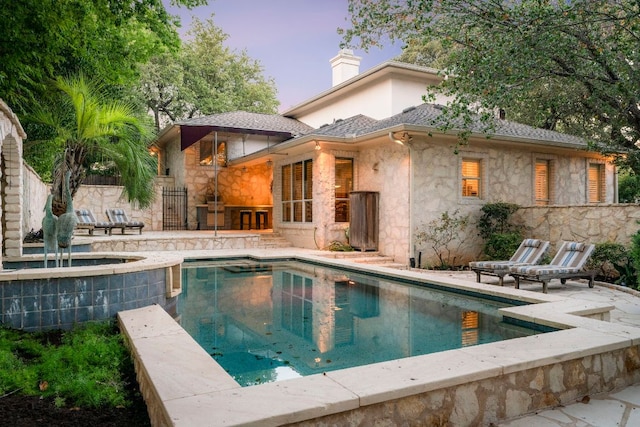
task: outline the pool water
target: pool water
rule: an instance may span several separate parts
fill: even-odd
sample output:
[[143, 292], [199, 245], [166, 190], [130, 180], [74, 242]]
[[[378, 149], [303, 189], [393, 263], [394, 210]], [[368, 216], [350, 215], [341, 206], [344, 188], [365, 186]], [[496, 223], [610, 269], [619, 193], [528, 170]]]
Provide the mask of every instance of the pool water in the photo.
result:
[[434, 289], [417, 284], [397, 283], [383, 277], [376, 277], [299, 262], [278, 262], [263, 264], [245, 260], [192, 262], [183, 264], [183, 291], [179, 297], [177, 311], [184, 328], [242, 387], [340, 369], [497, 341], [539, 333], [533, 330], [504, 322], [497, 310], [509, 304]]

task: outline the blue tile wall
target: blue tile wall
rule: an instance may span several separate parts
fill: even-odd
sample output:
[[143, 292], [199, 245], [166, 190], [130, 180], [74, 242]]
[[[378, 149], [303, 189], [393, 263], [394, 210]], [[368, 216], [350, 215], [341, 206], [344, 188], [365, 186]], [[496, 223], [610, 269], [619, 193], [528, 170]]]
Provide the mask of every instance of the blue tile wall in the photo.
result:
[[166, 288], [164, 267], [147, 271], [118, 274], [107, 276], [90, 276], [79, 278], [51, 278], [32, 280], [0, 282], [0, 323], [9, 327], [31, 331], [54, 329], [70, 329], [74, 324], [114, 317], [118, 311], [143, 307], [153, 304], [162, 305], [168, 312], [175, 311], [175, 297], [168, 299], [165, 293]]

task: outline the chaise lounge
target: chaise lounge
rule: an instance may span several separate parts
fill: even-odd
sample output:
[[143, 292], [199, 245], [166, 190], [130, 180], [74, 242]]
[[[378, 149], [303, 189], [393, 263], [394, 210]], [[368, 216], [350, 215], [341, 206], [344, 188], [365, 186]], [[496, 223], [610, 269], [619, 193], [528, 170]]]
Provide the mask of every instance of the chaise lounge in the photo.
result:
[[106, 212], [108, 218], [113, 224], [113, 228], [120, 228], [122, 234], [125, 234], [125, 229], [138, 229], [140, 235], [145, 224], [140, 221], [130, 221], [125, 211], [122, 209], [113, 208], [115, 209], [107, 209]]
[[548, 282], [553, 279], [560, 279], [561, 283], [565, 284], [567, 279], [576, 279], [581, 278], [589, 280], [588, 284], [589, 288], [593, 288], [594, 284], [595, 270], [586, 270], [585, 267], [589, 258], [596, 245], [577, 242], [564, 242], [553, 259], [550, 264], [544, 265], [522, 266], [516, 266], [510, 267], [510, 275], [514, 277], [516, 282], [515, 286], [518, 290], [521, 279], [522, 280], [542, 282], [543, 288], [543, 293], [547, 293]]
[[524, 239], [521, 243], [517, 250], [509, 260], [504, 260], [498, 261], [494, 260], [490, 261], [475, 261], [469, 263], [470, 269], [476, 273], [477, 282], [481, 283], [481, 274], [496, 276], [499, 278], [499, 285], [503, 286], [504, 276], [510, 273], [510, 267], [525, 265], [532, 265], [537, 264], [548, 250], [549, 246], [549, 242], [536, 239]]
[[75, 213], [78, 220], [76, 227], [78, 229], [86, 229], [91, 236], [95, 229], [103, 229], [105, 234], [111, 235], [112, 229], [114, 226], [114, 224], [110, 222], [101, 222], [96, 220], [94, 215], [92, 211], [88, 209], [76, 209]]

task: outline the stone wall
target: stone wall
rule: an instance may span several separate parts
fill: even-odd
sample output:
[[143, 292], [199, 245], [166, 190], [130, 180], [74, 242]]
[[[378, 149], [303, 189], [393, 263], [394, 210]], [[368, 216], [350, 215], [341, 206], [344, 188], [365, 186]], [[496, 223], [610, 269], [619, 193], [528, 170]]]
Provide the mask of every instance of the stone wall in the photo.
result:
[[523, 207], [514, 214], [514, 221], [523, 224], [528, 228], [527, 237], [531, 237], [548, 240], [553, 244], [566, 240], [585, 241], [593, 244], [608, 242], [619, 243], [629, 247], [632, 236], [640, 230], [640, 204], [607, 204], [605, 205], [548, 206]]
[[144, 221], [145, 227], [143, 230], [162, 230], [163, 211], [162, 192], [162, 187], [173, 187], [173, 178], [165, 176], [157, 176], [154, 187], [155, 191], [155, 197], [152, 204], [149, 208], [143, 209], [138, 208], [129, 203], [122, 197], [123, 193], [123, 187], [119, 186], [91, 185], [81, 185], [78, 189], [73, 201], [75, 209], [91, 209], [97, 221], [107, 221], [106, 210], [110, 208], [123, 208], [131, 221]]
[[2, 168], [0, 175], [0, 189], [2, 202], [0, 206], [1, 213], [0, 228], [3, 243], [2, 254], [9, 256], [20, 256], [22, 251], [23, 227], [24, 220], [23, 213], [23, 174], [24, 164], [22, 160], [23, 144], [26, 135], [17, 117], [9, 107], [0, 98], [0, 151], [2, 155]]
[[[416, 230], [423, 229], [432, 221], [445, 212], [452, 214], [457, 211], [460, 216], [469, 215], [470, 225], [462, 235], [463, 244], [457, 247], [457, 241], [450, 246], [455, 254], [455, 264], [463, 265], [482, 256], [483, 241], [479, 237], [476, 225], [481, 215], [481, 209], [484, 204], [506, 201], [528, 207], [523, 209], [522, 220], [528, 225], [532, 225], [531, 237], [546, 238], [552, 242], [565, 239], [604, 241], [629, 235], [628, 226], [610, 225], [606, 222], [623, 223], [627, 216], [626, 211], [613, 213], [618, 205], [587, 205], [587, 172], [589, 164], [603, 162], [594, 153], [576, 151], [569, 156], [565, 153], [549, 151], [542, 154], [531, 149], [524, 150], [486, 140], [470, 141], [469, 145], [461, 147], [457, 155], [453, 150], [454, 138], [448, 142], [443, 136], [440, 140], [415, 138], [411, 145], [412, 170], [413, 220], [410, 239], [414, 239]], [[552, 166], [552, 206], [547, 208], [529, 207], [534, 205], [534, 170], [536, 159], [550, 159]], [[461, 163], [464, 158], [482, 159], [481, 188], [482, 198], [461, 197], [460, 176]], [[605, 201], [613, 203], [616, 191], [615, 168], [608, 162], [605, 166], [606, 188]], [[423, 267], [439, 263], [430, 244], [423, 243], [415, 246], [416, 254], [422, 252]], [[625, 232], [617, 236], [620, 228], [626, 228]]]
[[466, 426], [488, 426], [502, 420], [545, 409], [576, 402], [586, 396], [611, 391], [636, 383], [640, 380], [640, 346], [627, 348], [583, 357], [559, 363], [553, 363], [478, 381], [472, 381], [458, 386], [438, 389], [398, 399], [361, 407], [357, 409], [301, 422], [294, 424], [301, 427], [323, 425], [347, 425], [358, 426], [381, 425]]
[[[354, 158], [354, 191], [374, 191], [380, 193], [378, 212], [379, 220], [378, 251], [399, 260], [408, 261], [409, 225], [407, 221], [409, 214], [408, 196], [405, 191], [409, 184], [407, 148], [386, 141], [382, 144], [374, 145], [358, 151], [323, 149], [314, 151], [311, 155], [307, 154], [288, 157], [284, 160], [277, 161], [274, 167], [274, 227], [290, 242], [296, 246], [314, 249], [326, 249], [332, 241], [347, 242], [345, 233], [349, 226], [349, 222], [335, 223], [335, 158]], [[280, 208], [281, 166], [295, 162], [313, 158], [313, 221], [309, 223], [283, 223]]]

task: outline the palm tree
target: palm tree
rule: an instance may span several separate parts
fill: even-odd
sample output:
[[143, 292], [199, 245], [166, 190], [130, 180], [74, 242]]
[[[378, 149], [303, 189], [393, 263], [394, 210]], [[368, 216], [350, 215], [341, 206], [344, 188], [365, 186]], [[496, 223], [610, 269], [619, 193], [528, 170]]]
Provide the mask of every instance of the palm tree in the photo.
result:
[[54, 86], [56, 90], [52, 103], [46, 107], [41, 107], [30, 117], [33, 122], [50, 128], [49, 139], [37, 143], [54, 144], [58, 155], [52, 172], [53, 214], [60, 215], [66, 211], [67, 200], [63, 191], [65, 171], [71, 171], [70, 188], [73, 198], [86, 175], [88, 157], [100, 157], [106, 162], [112, 162], [120, 173], [125, 196], [127, 200], [141, 207], [148, 207], [153, 200], [153, 182], [156, 172], [154, 161], [147, 149], [147, 144], [153, 135], [151, 122], [137, 118], [131, 105], [120, 101], [110, 101], [98, 84], [88, 81], [83, 75], [57, 79]]

